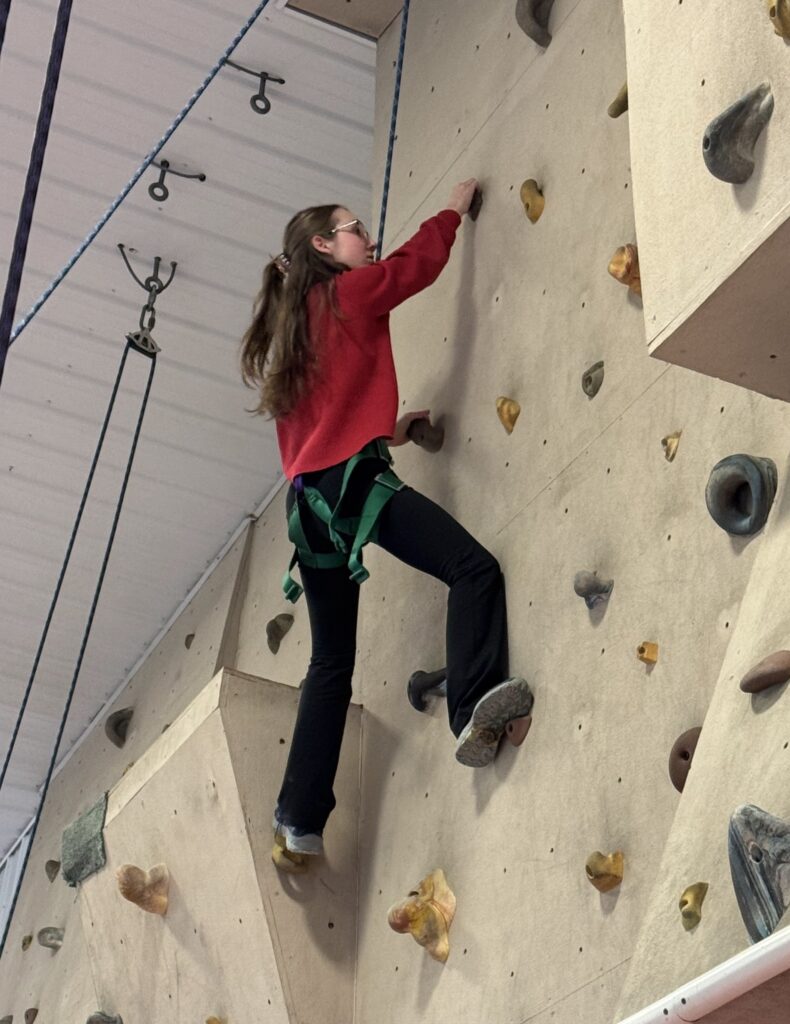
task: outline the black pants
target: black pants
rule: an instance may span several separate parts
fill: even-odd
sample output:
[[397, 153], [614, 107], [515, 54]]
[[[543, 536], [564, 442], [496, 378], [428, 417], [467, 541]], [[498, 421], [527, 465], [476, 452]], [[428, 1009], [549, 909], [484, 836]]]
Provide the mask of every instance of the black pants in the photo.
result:
[[[449, 588], [446, 629], [447, 703], [451, 729], [457, 737], [468, 721], [478, 698], [507, 677], [507, 630], [504, 580], [497, 560], [439, 505], [407, 486], [395, 494], [382, 511], [379, 521], [378, 544], [403, 562], [444, 582]], [[302, 691], [285, 776], [277, 805], [276, 818], [298, 834], [321, 833], [335, 804], [333, 786], [352, 689], [360, 585], [350, 580], [347, 566], [334, 569], [311, 568], [299, 565], [310, 621], [313, 651]], [[357, 515], [375, 475], [387, 465], [372, 459], [359, 465], [344, 498], [343, 514]], [[325, 470], [303, 475], [304, 484], [317, 488], [334, 509], [340, 490], [345, 462]], [[299, 498], [305, 532], [312, 551], [334, 551], [326, 527], [311, 514], [303, 497]], [[411, 671], [429, 666], [421, 665], [416, 651], [416, 664], [403, 666], [404, 684]], [[285, 500], [289, 514], [296, 496], [292, 485]]]

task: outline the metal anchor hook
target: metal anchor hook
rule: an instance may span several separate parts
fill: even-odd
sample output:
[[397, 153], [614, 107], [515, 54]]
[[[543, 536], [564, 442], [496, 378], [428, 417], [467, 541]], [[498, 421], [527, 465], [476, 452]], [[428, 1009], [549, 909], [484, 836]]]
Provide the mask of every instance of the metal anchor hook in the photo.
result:
[[143, 281], [139, 279], [131, 266], [122, 243], [117, 244], [129, 272], [134, 279], [148, 294], [147, 300], [142, 309], [139, 320], [139, 331], [133, 332], [126, 335], [126, 340], [144, 354], [153, 356], [161, 350], [153, 338], [152, 331], [156, 322], [155, 303], [158, 295], [168, 288], [174, 277], [177, 266], [176, 261], [171, 261], [171, 270], [167, 281], [163, 282], [159, 274], [160, 266], [162, 261], [160, 256], [154, 258], [153, 273]]
[[207, 179], [205, 173], [200, 173], [192, 174], [172, 169], [168, 160], [163, 159], [160, 162], [152, 161], [153, 166], [157, 167], [161, 172], [158, 181], [151, 183], [148, 187], [148, 192], [151, 198], [156, 201], [165, 201], [169, 196], [169, 190], [164, 183], [166, 175], [169, 173], [183, 178], [194, 179], [204, 182]]
[[224, 62], [229, 66], [258, 78], [259, 78], [259, 92], [250, 98], [250, 105], [256, 113], [263, 114], [268, 113], [271, 108], [271, 101], [266, 97], [265, 92], [267, 82], [270, 81], [279, 84], [285, 84], [285, 80], [279, 77], [273, 75], [265, 71], [255, 71], [238, 64], [226, 58]]

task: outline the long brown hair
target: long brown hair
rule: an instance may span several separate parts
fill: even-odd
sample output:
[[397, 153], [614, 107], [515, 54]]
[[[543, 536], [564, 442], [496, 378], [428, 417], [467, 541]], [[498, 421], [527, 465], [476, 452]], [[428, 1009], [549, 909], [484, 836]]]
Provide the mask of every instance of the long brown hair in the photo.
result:
[[341, 206], [336, 204], [311, 207], [298, 212], [289, 222], [284, 233], [283, 251], [264, 267], [262, 287], [255, 301], [252, 322], [242, 338], [241, 369], [244, 384], [259, 389], [259, 403], [253, 412], [278, 418], [291, 411], [311, 381], [317, 360], [309, 338], [306, 295], [315, 284], [325, 284], [325, 298], [334, 306], [334, 277], [347, 268], [327, 255], [318, 252], [310, 242], [314, 235], [328, 235], [332, 228], [332, 217]]

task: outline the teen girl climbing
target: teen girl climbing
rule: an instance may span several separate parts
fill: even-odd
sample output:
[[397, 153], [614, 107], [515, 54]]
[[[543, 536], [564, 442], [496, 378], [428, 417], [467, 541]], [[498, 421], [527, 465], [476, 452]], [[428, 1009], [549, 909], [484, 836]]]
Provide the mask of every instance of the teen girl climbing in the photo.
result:
[[[311, 207], [295, 215], [285, 230], [283, 251], [266, 266], [252, 322], [242, 341], [242, 372], [246, 384], [260, 388], [258, 411], [275, 417], [284, 474], [291, 482], [286, 501], [290, 536], [297, 547], [290, 568], [298, 563], [310, 620], [313, 651], [302, 691], [286, 772], [275, 810], [275, 863], [287, 870], [303, 869], [306, 856], [322, 853], [322, 832], [335, 803], [333, 786], [352, 689], [360, 585], [368, 575], [362, 564], [362, 547], [370, 540], [404, 562], [443, 581], [449, 588], [446, 631], [448, 711], [459, 763], [478, 767], [492, 762], [506, 722], [530, 713], [533, 698], [524, 679], [507, 677], [507, 626], [504, 582], [497, 560], [442, 508], [398, 479], [389, 448], [406, 443], [409, 424], [428, 412], [409, 413], [397, 420], [398, 392], [389, 329], [389, 312], [433, 282], [446, 264], [461, 220], [468, 211], [477, 183], [473, 178], [454, 186], [447, 207], [421, 225], [417, 233], [386, 259], [375, 261], [372, 240], [358, 217], [341, 205]], [[287, 572], [284, 581], [285, 596], [294, 602], [303, 590]]]

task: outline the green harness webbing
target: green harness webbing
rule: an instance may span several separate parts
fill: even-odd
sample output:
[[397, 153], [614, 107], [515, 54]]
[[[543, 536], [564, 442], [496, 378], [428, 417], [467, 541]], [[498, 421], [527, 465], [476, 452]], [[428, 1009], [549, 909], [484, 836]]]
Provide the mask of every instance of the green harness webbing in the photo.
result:
[[[294, 581], [291, 573], [297, 562], [312, 568], [337, 568], [347, 563], [352, 581], [360, 584], [368, 578], [369, 574], [362, 564], [362, 549], [367, 542], [377, 540], [379, 515], [394, 494], [405, 486], [390, 467], [393, 460], [386, 443], [376, 438], [347, 461], [337, 505], [332, 509], [316, 488], [305, 486], [302, 492], [312, 513], [327, 525], [331, 541], [337, 549], [333, 552], [318, 553], [311, 550], [303, 529], [299, 499], [294, 502], [288, 519], [288, 536], [296, 547], [282, 584], [286, 599], [295, 604], [304, 589]], [[340, 512], [346, 490], [354, 470], [364, 459], [375, 458], [388, 462], [388, 467], [376, 476], [359, 515], [354, 517], [341, 516]], [[341, 534], [354, 538], [349, 551], [348, 541]]]

